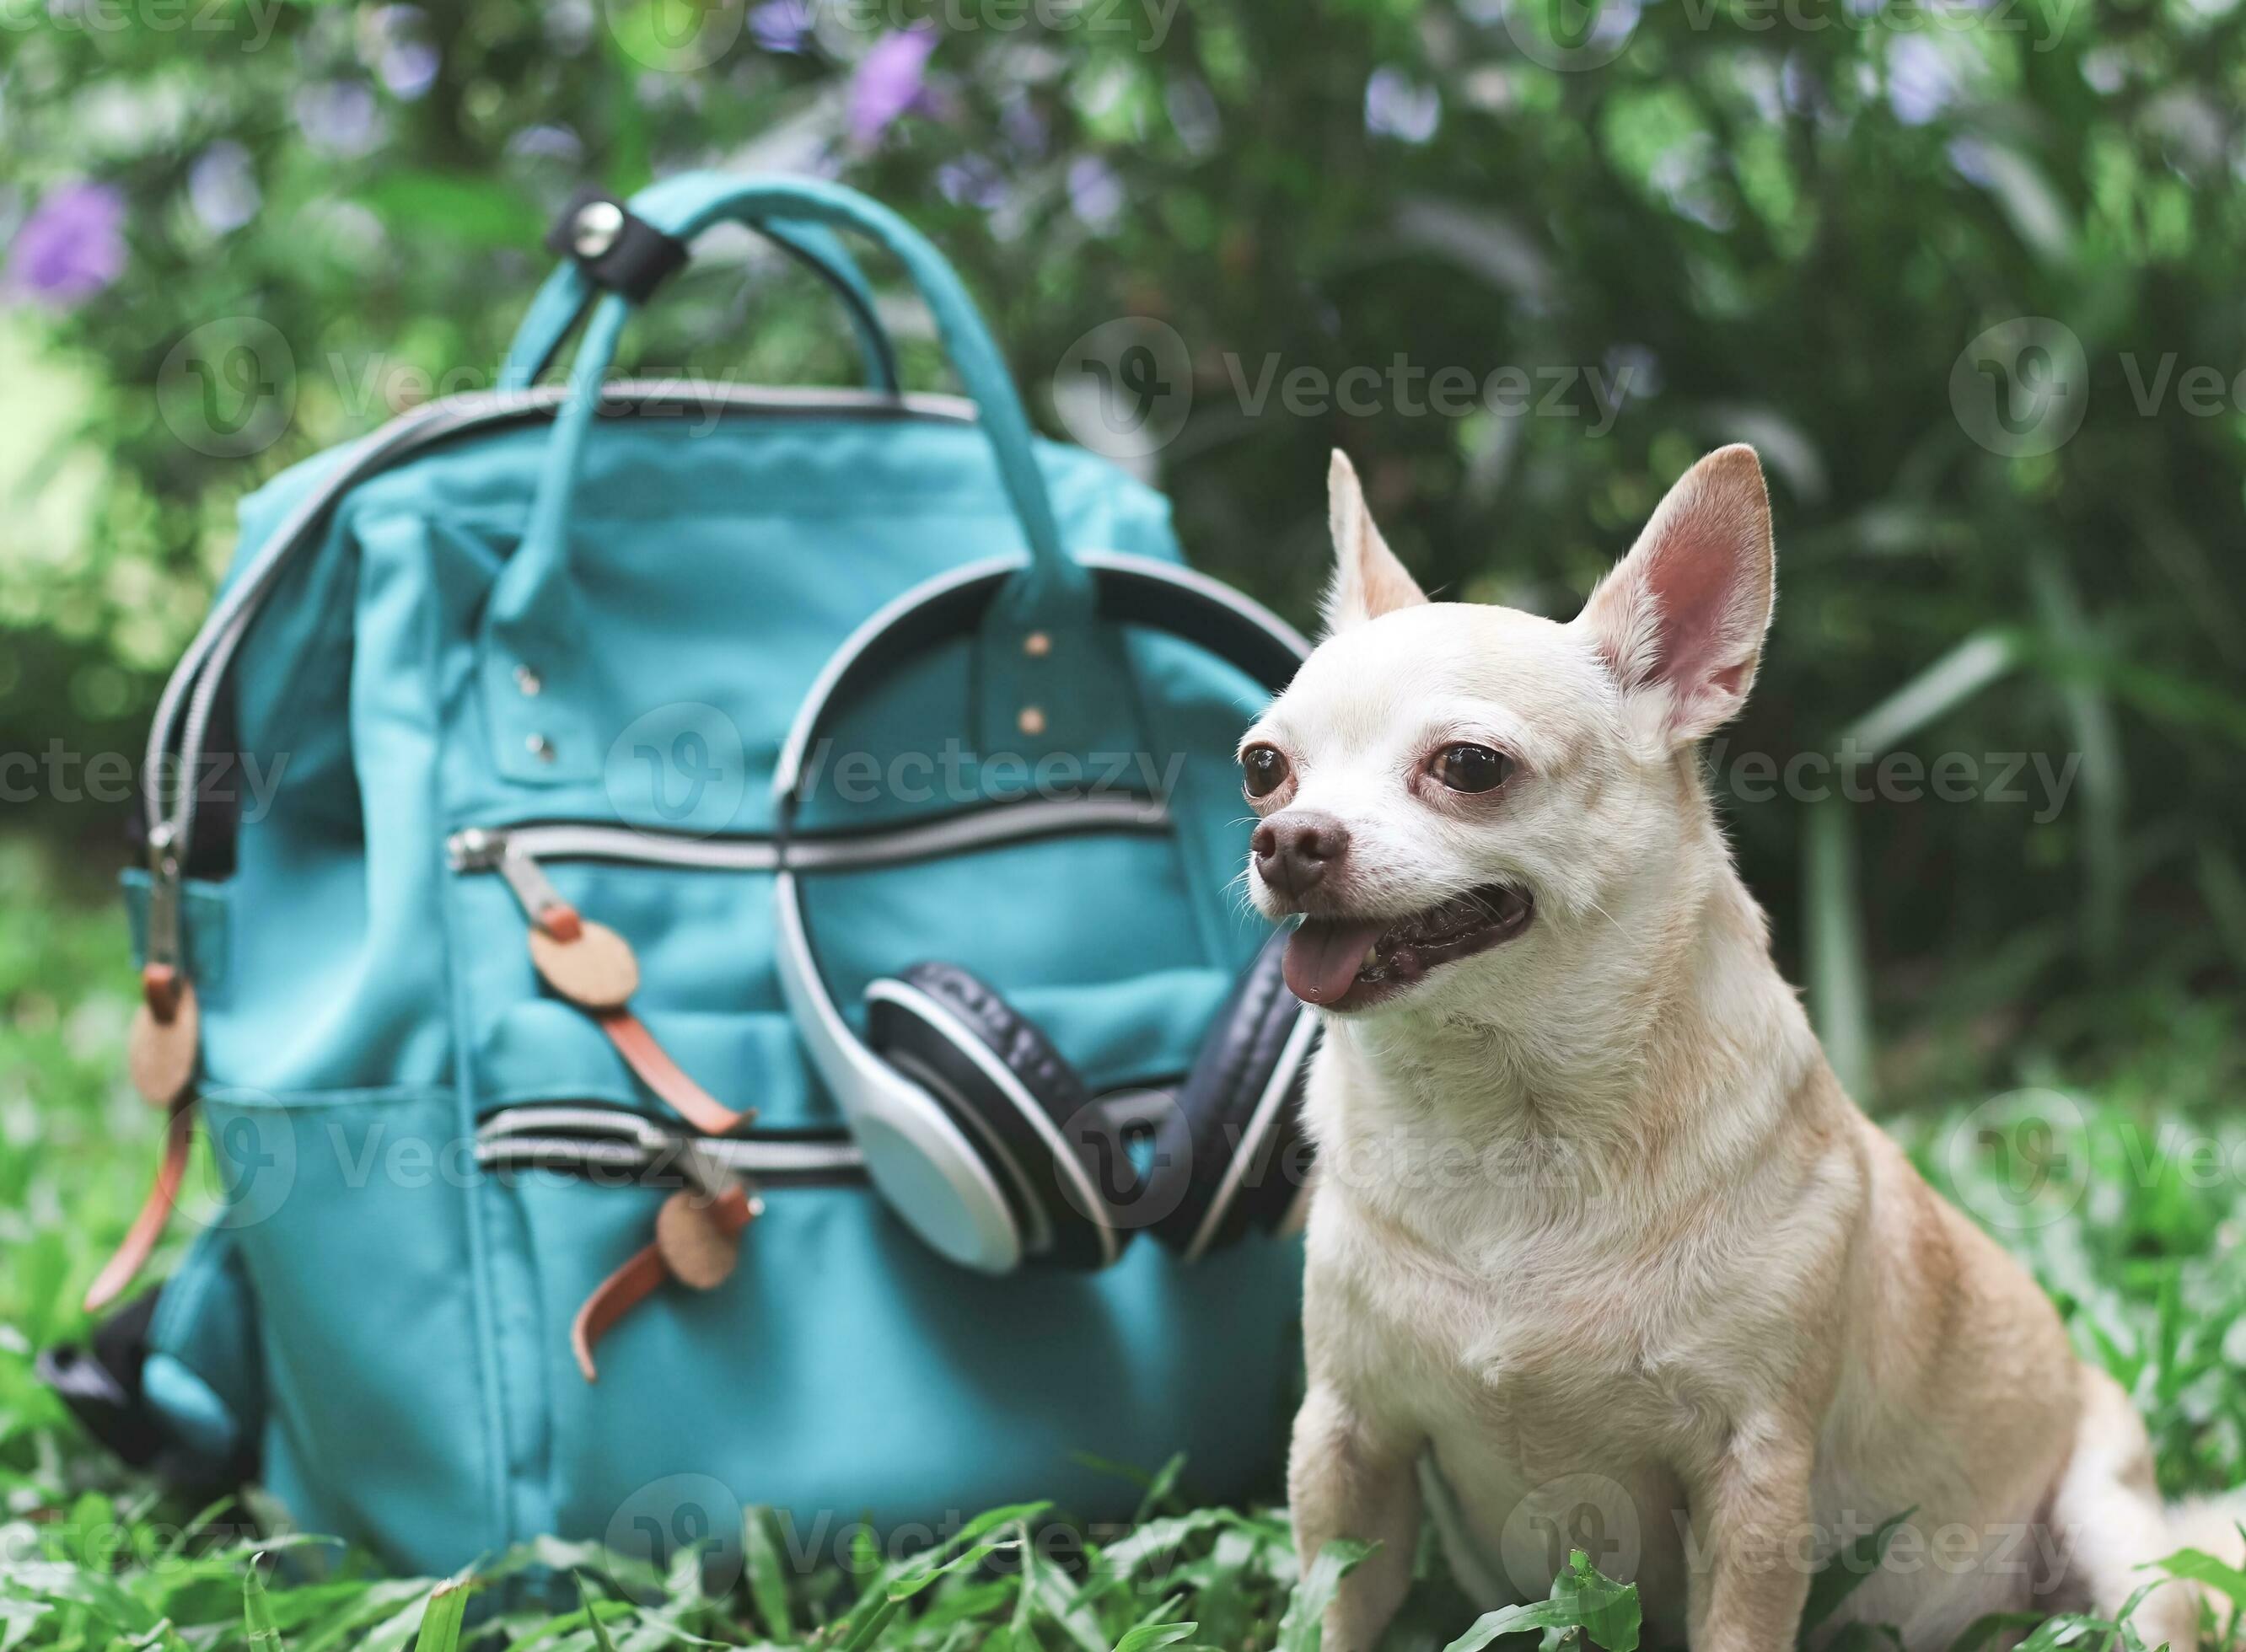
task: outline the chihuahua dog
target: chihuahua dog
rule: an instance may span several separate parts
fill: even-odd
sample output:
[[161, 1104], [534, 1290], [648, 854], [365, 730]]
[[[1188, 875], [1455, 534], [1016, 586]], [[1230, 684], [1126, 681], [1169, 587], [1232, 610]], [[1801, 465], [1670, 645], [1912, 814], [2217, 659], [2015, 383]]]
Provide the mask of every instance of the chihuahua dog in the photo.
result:
[[[1787, 1652], [1819, 1562], [1898, 1516], [1884, 1561], [1834, 1619], [1895, 1625], [1908, 1647], [1939, 1649], [1984, 1613], [2118, 1608], [2185, 1541], [2236, 1555], [2225, 1510], [2163, 1508], [2143, 1427], [2114, 1381], [2076, 1360], [2056, 1313], [2018, 1263], [1936, 1194], [1843, 1092], [1769, 951], [1764, 915], [1736, 874], [1703, 780], [1695, 745], [1742, 708], [1773, 608], [1774, 559], [1768, 500], [1753, 451], [1732, 445], [1695, 465], [1572, 623], [1491, 606], [1430, 602], [1380, 538], [1347, 459], [1334, 456], [1331, 514], [1337, 555], [1324, 641], [1241, 744], [1255, 826], [1248, 885], [1266, 917], [1301, 919], [1284, 958], [1287, 982], [1326, 1023], [1307, 1105], [1320, 1156], [1307, 1234], [1307, 1396], [1295, 1426], [1289, 1481], [1300, 1554], [1345, 1537], [1377, 1546], [1344, 1581], [1324, 1627], [1326, 1652], [1371, 1652], [1407, 1593], [1426, 1492], [1459, 1579], [1489, 1606], [1542, 1596], [1571, 1547], [1638, 1585], [1650, 1631], [1699, 1652]], [[2147, 1644], [2194, 1645], [2200, 1619], [2195, 1588], [2165, 1583], [2137, 1611]]]

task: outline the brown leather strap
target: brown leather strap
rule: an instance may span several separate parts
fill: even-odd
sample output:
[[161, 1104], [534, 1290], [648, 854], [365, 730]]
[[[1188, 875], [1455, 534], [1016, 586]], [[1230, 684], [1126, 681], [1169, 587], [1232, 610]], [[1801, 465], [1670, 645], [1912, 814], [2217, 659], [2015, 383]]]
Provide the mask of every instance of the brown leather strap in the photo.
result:
[[753, 1115], [727, 1109], [679, 1068], [665, 1052], [645, 1025], [626, 1008], [597, 1013], [596, 1020], [633, 1071], [649, 1088], [704, 1134], [725, 1136]]
[[[571, 1329], [571, 1347], [580, 1370], [587, 1383], [598, 1381], [593, 1349], [630, 1312], [672, 1277], [659, 1245], [651, 1243], [639, 1250], [601, 1282], [576, 1312]], [[760, 1211], [761, 1205], [745, 1186], [735, 1185], [711, 1202], [711, 1212], [724, 1233], [737, 1238]]]
[[190, 1098], [175, 1104], [169, 1115], [157, 1174], [149, 1193], [123, 1241], [90, 1287], [82, 1303], [86, 1313], [96, 1315], [109, 1306], [132, 1284], [161, 1241], [186, 1172], [193, 1140], [193, 1101]]
[[598, 1380], [593, 1353], [594, 1347], [635, 1307], [650, 1295], [670, 1277], [659, 1249], [650, 1242], [602, 1281], [576, 1313], [571, 1329], [571, 1347], [583, 1377], [589, 1383]]

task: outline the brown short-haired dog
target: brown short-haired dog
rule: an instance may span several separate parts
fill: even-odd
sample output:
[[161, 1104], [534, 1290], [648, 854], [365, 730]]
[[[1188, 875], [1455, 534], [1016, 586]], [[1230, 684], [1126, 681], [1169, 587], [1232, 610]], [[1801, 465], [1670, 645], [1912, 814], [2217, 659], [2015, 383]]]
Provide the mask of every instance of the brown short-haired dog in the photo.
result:
[[[1309, 1105], [1322, 1164], [1310, 1218], [1306, 1322], [1310, 1390], [1295, 1430], [1290, 1490], [1303, 1554], [1343, 1535], [1383, 1546], [1345, 1581], [1325, 1628], [1328, 1652], [1369, 1652], [1406, 1591], [1426, 1477], [1442, 1495], [1455, 1570], [1488, 1595], [1541, 1596], [1569, 1542], [1595, 1529], [1609, 1567], [1636, 1577], [1652, 1626], [1703, 1652], [1783, 1652], [1793, 1644], [1814, 1559], [1890, 1517], [1913, 1511], [1888, 1565], [1848, 1598], [1844, 1617], [1896, 1625], [1909, 1646], [1939, 1649], [1982, 1613], [2087, 1604], [2110, 1613], [2151, 1575], [2137, 1568], [2188, 1542], [2235, 1555], [2241, 1547], [2223, 1510], [2161, 1507], [2142, 1424], [2112, 1380], [2077, 1361], [2052, 1307], [2014, 1260], [1936, 1194], [1842, 1091], [1768, 948], [1763, 914], [1736, 874], [1695, 761], [1695, 744], [1744, 704], [1772, 611], [1775, 566], [1767, 499], [1753, 452], [1735, 445], [1703, 459], [1664, 500], [1637, 544], [1570, 624], [1494, 607], [1429, 602], [1379, 538], [1347, 461], [1335, 456], [1331, 508], [1338, 558], [1325, 641], [1242, 744], [1255, 830], [1249, 885], [1267, 916], [1303, 915], [1287, 958], [1290, 985], [1329, 1013]], [[2195, 1642], [2197, 1594], [2169, 1583], [2139, 1609], [2147, 1643]]]

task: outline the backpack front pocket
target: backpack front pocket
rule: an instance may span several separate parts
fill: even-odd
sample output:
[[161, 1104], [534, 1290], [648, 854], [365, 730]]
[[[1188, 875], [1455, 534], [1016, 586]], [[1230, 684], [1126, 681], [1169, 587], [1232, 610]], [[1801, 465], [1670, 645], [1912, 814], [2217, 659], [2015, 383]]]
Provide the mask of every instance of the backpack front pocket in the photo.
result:
[[[1232, 1499], [1256, 1492], [1284, 1433], [1299, 1295], [1290, 1241], [1255, 1238], [1189, 1269], [1149, 1242], [1099, 1275], [1035, 1269], [997, 1280], [961, 1271], [921, 1245], [863, 1185], [847, 1141], [807, 1132], [693, 1145], [754, 1180], [762, 1200], [730, 1276], [706, 1291], [664, 1285], [600, 1343], [598, 1381], [586, 1382], [570, 1356], [570, 1324], [589, 1295], [648, 1242], [662, 1204], [691, 1182], [666, 1132], [614, 1109], [512, 1108], [485, 1120], [477, 1154], [503, 1209], [498, 1292], [510, 1329], [507, 1386], [527, 1423], [511, 1461], [519, 1529], [582, 1531], [636, 1553], [675, 1541], [661, 1505], [695, 1491], [698, 1519], [722, 1529], [751, 1503], [783, 1510], [797, 1552], [822, 1560], [864, 1519], [883, 1529], [965, 1519], [999, 1503], [1050, 1498], [1091, 1521], [1126, 1519], [1142, 1493], [1137, 1479], [1183, 1451], [1195, 1493]], [[1267, 1412], [1242, 1414], [1241, 1393], [1276, 1396]], [[711, 1510], [713, 1482], [728, 1506]]]

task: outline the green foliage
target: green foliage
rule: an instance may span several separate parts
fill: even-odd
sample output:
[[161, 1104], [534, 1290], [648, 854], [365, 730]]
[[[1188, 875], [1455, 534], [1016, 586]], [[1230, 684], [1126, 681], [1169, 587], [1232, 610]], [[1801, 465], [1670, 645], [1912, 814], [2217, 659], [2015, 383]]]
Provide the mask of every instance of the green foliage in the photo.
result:
[[[1068, 1570], [1021, 1540], [1045, 1512], [1036, 1506], [991, 1511], [935, 1552], [807, 1572], [789, 1567], [766, 1510], [748, 1516], [740, 1581], [716, 1592], [691, 1550], [664, 1570], [585, 1545], [547, 1541], [485, 1561], [452, 1583], [381, 1578], [327, 1539], [291, 1533], [265, 1506], [180, 1508], [87, 1443], [30, 1370], [33, 1349], [84, 1335], [77, 1299], [132, 1217], [154, 1155], [158, 1124], [121, 1081], [127, 972], [119, 913], [47, 899], [51, 865], [28, 844], [0, 842], [0, 1647], [38, 1652], [119, 1643], [166, 1649], [405, 1652], [410, 1645], [527, 1646], [571, 1652], [703, 1643], [780, 1648], [1079, 1649], [1089, 1652], [1313, 1648], [1322, 1606], [1361, 1548], [1336, 1544], [1301, 1577], [1282, 1515], [1180, 1506], [1174, 1464], [1154, 1479], [1138, 1523]], [[1900, 1120], [1907, 1143], [1936, 1186], [2020, 1252], [2061, 1306], [2085, 1354], [2116, 1372], [2149, 1420], [2164, 1489], [2176, 1493], [2246, 1484], [2246, 1362], [2225, 1344], [2246, 1322], [2246, 1254], [2234, 1237], [2246, 1220], [2246, 1132], [2210, 1102], [2178, 1109], [2164, 1098], [2195, 1092], [2179, 1066], [2155, 1064], [2097, 1091], [2052, 1092], [2026, 1108], [1960, 1102]], [[1572, 1560], [1547, 1601], [1476, 1621], [1430, 1552], [1392, 1649], [1474, 1647], [1530, 1628], [1557, 1642], [1630, 1652], [1637, 1628], [1636, 1596]], [[1834, 1559], [1813, 1586], [1813, 1615], [1836, 1611], [1886, 1540], [1883, 1530]], [[2054, 1619], [2045, 1646], [2119, 1638], [2110, 1621]], [[2187, 1553], [2168, 1567], [2236, 1598], [2237, 1574]], [[1977, 1627], [1980, 1649], [2038, 1623], [1995, 1620]], [[2214, 1044], [2184, 1037], [2165, 1060], [2202, 1063]], [[1882, 1652], [1875, 1634], [1848, 1629], [1853, 1652]]]
[[1600, 1574], [1581, 1551], [1574, 1551], [1555, 1578], [1548, 1601], [1505, 1608], [1482, 1615], [1466, 1633], [1446, 1647], [1444, 1652], [1480, 1652], [1504, 1635], [1539, 1631], [1548, 1652], [1565, 1646], [1588, 1644], [1608, 1652], [1635, 1652], [1639, 1643], [1640, 1615], [1636, 1586], [1616, 1583]]
[[[2012, 638], [2017, 668], [1917, 729], [1903, 754], [1971, 758], [1987, 792], [2012, 752], [2080, 766], [2063, 804], [1943, 800], [1852, 802], [1863, 960], [1829, 966], [1875, 996], [1892, 1089], [1916, 1091], [1933, 1056], [2001, 1075], [2019, 1047], [2120, 1061], [2183, 996], [2236, 1006], [2245, 941], [2246, 565], [2235, 554], [2246, 491], [2245, 316], [2235, 300], [2246, 230], [2231, 160], [2246, 8], [2201, 4], [1849, 7], [1834, 0], [1616, 0], [1584, 43], [1548, 34], [1570, 8], [1436, 0], [1303, 8], [1277, 0], [1044, 7], [666, 0], [548, 7], [229, 3], [78, 11], [34, 8], [0, 35], [0, 235], [67, 180], [91, 177], [125, 193], [126, 260], [113, 285], [62, 309], [10, 295], [0, 312], [0, 393], [19, 439], [0, 466], [0, 746], [126, 751], [229, 548], [233, 502], [264, 476], [433, 393], [485, 384], [544, 264], [537, 228], [581, 180], [625, 188], [685, 165], [820, 168], [897, 203], [962, 263], [1046, 425], [1059, 430], [1055, 373], [1087, 330], [1131, 315], [1174, 328], [1191, 407], [1152, 460], [1194, 558], [1305, 620], [1324, 574], [1321, 481], [1329, 447], [1351, 450], [1399, 548], [1431, 588], [1566, 614], [1692, 455], [1723, 439], [1755, 440], [1770, 466], [1784, 547], [1780, 618], [1753, 708], [1725, 744], [1721, 784], [1743, 860], [1800, 967], [1804, 798], [1749, 782], [1738, 759], [1835, 751], [1855, 718], [1971, 636]], [[636, 364], [718, 376], [832, 381], [854, 372], [844, 328], [815, 284], [733, 241], [674, 287], [626, 346]], [[1967, 353], [1988, 328], [2038, 316], [2062, 324], [2084, 354], [2061, 398], [2081, 426], [2051, 452], [1992, 452], [1957, 401], [2002, 376]], [[886, 127], [853, 126], [853, 85], [879, 40], [923, 14], [938, 21], [923, 94]], [[248, 377], [190, 373], [183, 340], [255, 321], [273, 330]], [[282, 411], [244, 452], [207, 438], [263, 374]], [[939, 377], [934, 350], [901, 303], [914, 377]], [[85, 829], [89, 806], [44, 793], [59, 829]], [[1528, 393], [1484, 398], [1490, 374], [1511, 369]], [[1435, 393], [1446, 369], [1475, 387], [1457, 406]]]

